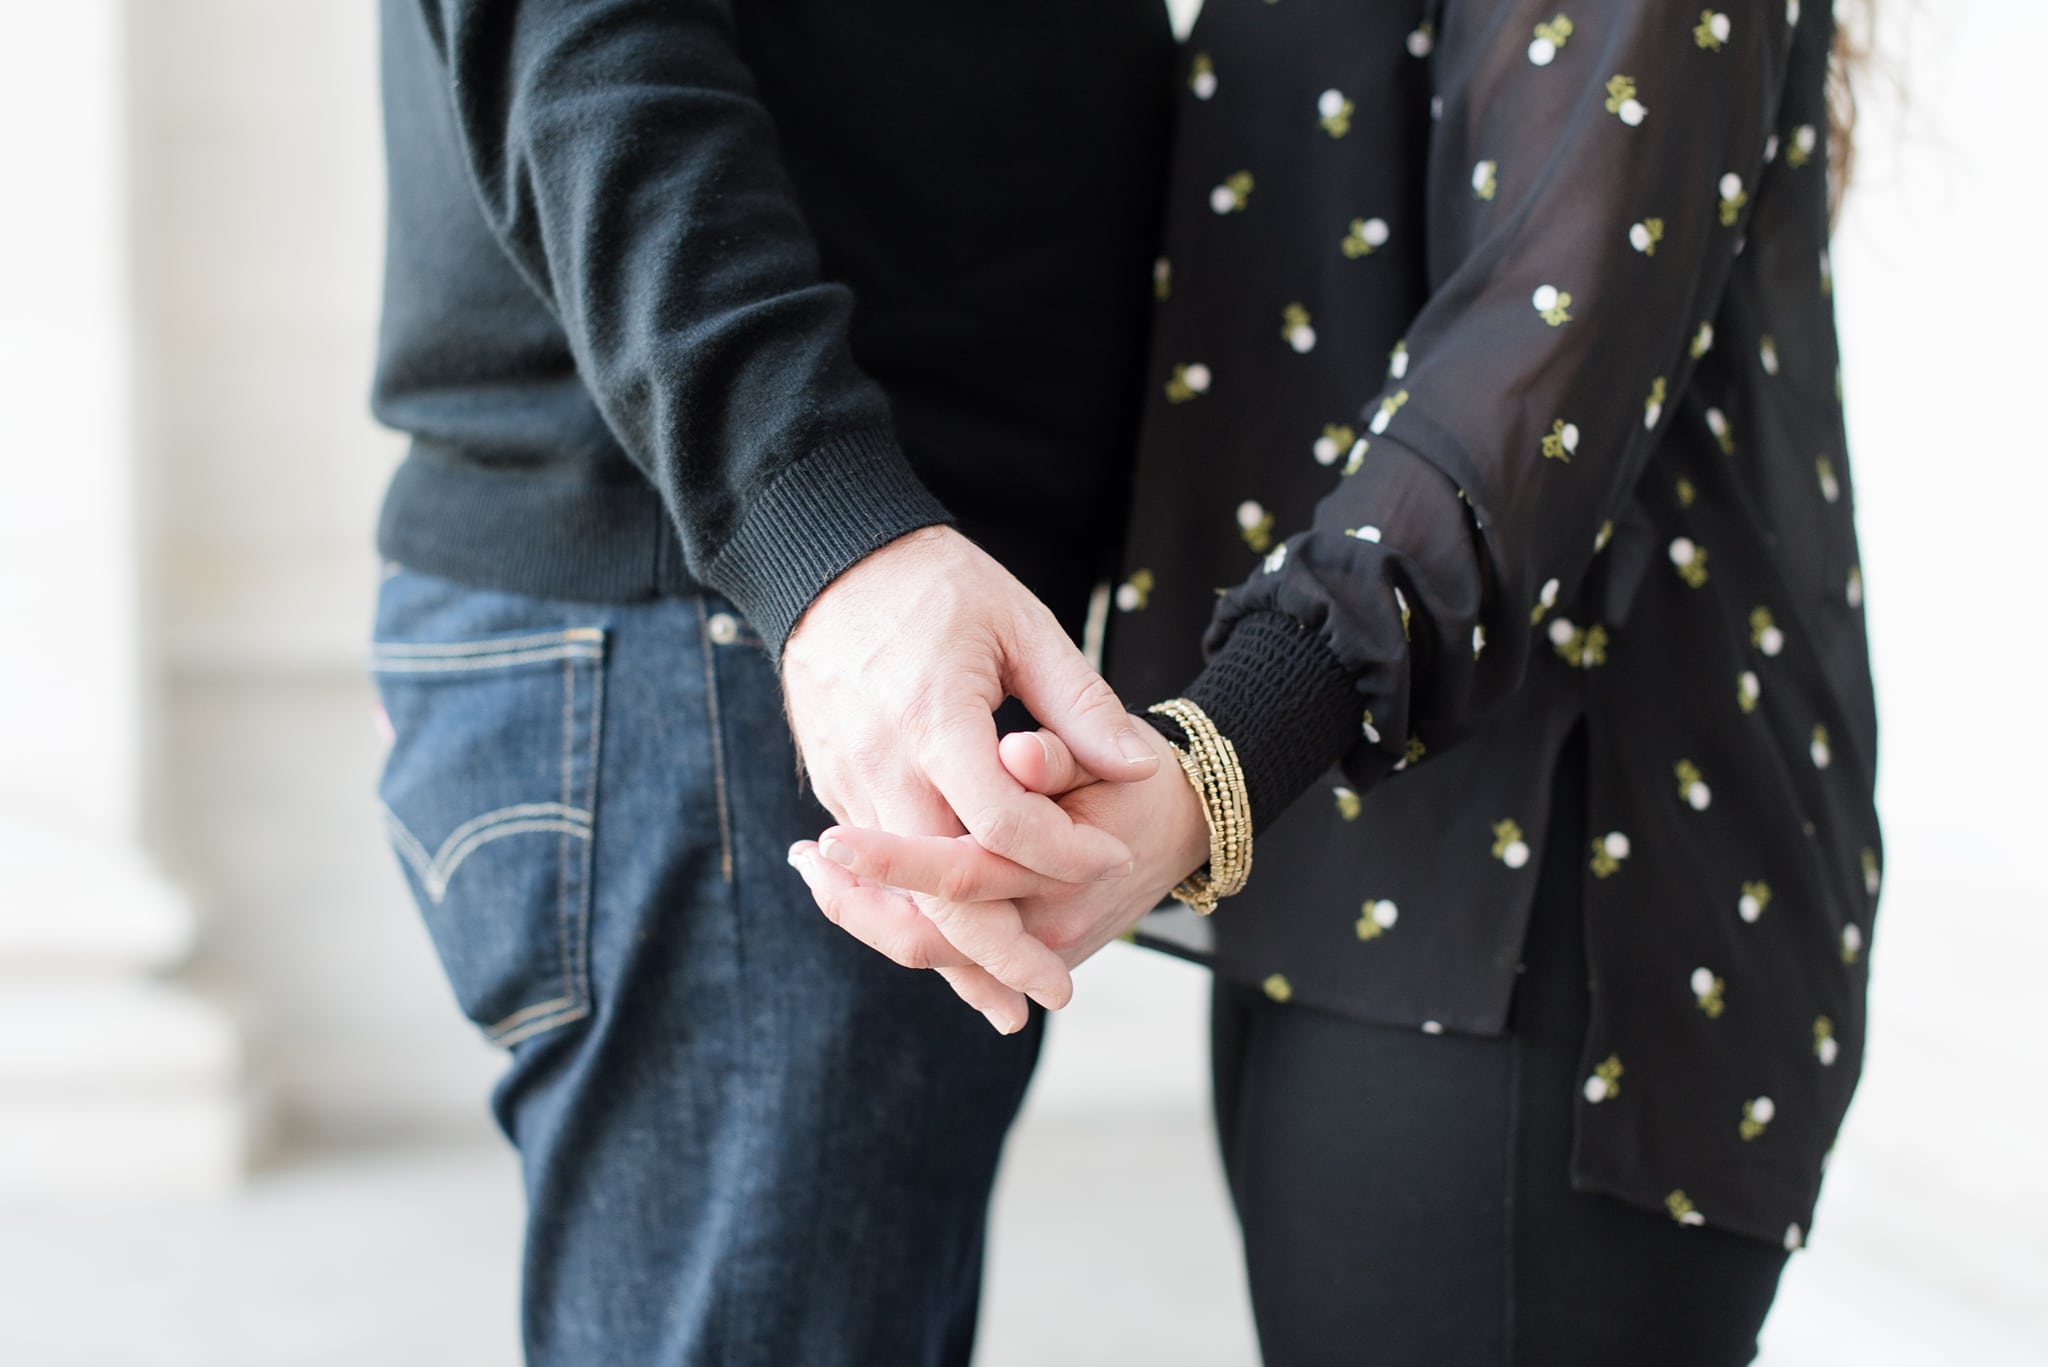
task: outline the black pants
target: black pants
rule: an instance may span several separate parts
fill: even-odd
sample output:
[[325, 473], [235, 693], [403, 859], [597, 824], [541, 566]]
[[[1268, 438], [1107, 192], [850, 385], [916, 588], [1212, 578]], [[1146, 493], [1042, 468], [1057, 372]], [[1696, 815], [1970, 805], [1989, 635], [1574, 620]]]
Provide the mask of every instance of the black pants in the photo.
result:
[[1579, 906], [1585, 777], [1582, 728], [1567, 744], [1508, 1034], [1498, 1039], [1424, 1035], [1268, 1001], [1259, 990], [1220, 983], [1214, 996], [1213, 1053], [1218, 1131], [1243, 1234], [1257, 1325], [1266, 1367], [1727, 1367], [1750, 1362], [1787, 1254], [1777, 1247], [1721, 1231], [1681, 1226], [1666, 1217], [1569, 1187], [1568, 1160], [1588, 1003]]

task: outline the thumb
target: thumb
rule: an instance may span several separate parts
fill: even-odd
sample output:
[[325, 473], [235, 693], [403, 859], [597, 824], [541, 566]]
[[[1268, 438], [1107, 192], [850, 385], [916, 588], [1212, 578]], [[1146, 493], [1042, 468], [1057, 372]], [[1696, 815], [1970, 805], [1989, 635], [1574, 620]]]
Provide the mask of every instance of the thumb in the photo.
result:
[[1053, 731], [1041, 729], [1036, 731], [1017, 731], [1004, 736], [999, 745], [999, 756], [1006, 771], [1021, 785], [1031, 792], [1057, 798], [1071, 791], [1098, 782], [1095, 778], [1082, 769], [1065, 743]]
[[1008, 667], [1005, 685], [1047, 729], [1057, 733], [1079, 767], [1097, 778], [1110, 781], [1133, 781], [1152, 777], [1159, 762], [1157, 753], [1134, 729], [1133, 721], [1116, 695], [1046, 611], [1039, 615], [1005, 654]]

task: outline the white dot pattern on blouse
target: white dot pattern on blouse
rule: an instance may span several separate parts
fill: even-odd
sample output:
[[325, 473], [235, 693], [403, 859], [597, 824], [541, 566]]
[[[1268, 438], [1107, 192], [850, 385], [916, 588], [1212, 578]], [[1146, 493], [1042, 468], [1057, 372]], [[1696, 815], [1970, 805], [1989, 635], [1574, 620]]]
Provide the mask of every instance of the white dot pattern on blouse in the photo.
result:
[[[1591, 716], [1590, 843], [1582, 847], [1589, 955], [1629, 990], [1596, 998], [1584, 1082], [1581, 1163], [1609, 1189], [1675, 1220], [1802, 1246], [1821, 1169], [1860, 1067], [1865, 973], [1881, 856], [1871, 796], [1874, 729], [1826, 244], [1825, 7], [1757, 0], [1678, 10], [1621, 0], [1509, 0], [1507, 21], [1478, 23], [1457, 0], [1321, 9], [1255, 0], [1208, 0], [1184, 56], [1177, 164], [1163, 256], [1152, 268], [1158, 339], [1125, 569], [1113, 595], [1112, 680], [1129, 697], [1176, 695], [1246, 613], [1280, 611], [1308, 624], [1362, 684], [1357, 743], [1313, 794], [1260, 834], [1263, 874], [1213, 919], [1215, 965], [1273, 997], [1436, 1032], [1499, 1030], [1547, 816], [1549, 760], [1571, 716]], [[1797, 963], [1807, 998], [1788, 1001], [1772, 974]], [[1723, 312], [1715, 301], [1738, 279], [1746, 306]]]

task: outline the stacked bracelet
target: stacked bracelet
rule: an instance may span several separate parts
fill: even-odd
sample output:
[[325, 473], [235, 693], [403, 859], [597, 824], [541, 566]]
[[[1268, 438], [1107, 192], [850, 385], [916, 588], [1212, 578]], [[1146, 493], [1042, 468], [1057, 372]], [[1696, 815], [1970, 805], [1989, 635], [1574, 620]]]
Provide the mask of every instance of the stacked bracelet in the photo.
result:
[[1147, 711], [1167, 717], [1178, 725], [1188, 738], [1187, 747], [1172, 746], [1183, 771], [1201, 800], [1210, 840], [1210, 858], [1205, 869], [1196, 871], [1171, 891], [1173, 896], [1202, 915], [1211, 914], [1220, 899], [1240, 892], [1248, 881], [1252, 851], [1252, 828], [1244, 775], [1233, 744], [1222, 735], [1201, 708], [1183, 697], [1152, 705]]

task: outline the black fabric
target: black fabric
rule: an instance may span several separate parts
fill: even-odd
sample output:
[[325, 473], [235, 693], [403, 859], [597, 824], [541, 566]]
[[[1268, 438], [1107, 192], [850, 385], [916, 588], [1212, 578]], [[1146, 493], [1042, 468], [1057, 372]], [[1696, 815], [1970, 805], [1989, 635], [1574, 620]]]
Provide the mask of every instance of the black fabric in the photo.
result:
[[1213, 1017], [1217, 1120], [1233, 1197], [1241, 1217], [1263, 1361], [1271, 1367], [1730, 1367], [1751, 1361], [1787, 1252], [1714, 1228], [1692, 1228], [1573, 1189], [1566, 1178], [1589, 1003], [1578, 885], [1585, 785], [1584, 745], [1568, 743], [1560, 760], [1553, 824], [1506, 1036], [1482, 1039], [1371, 1025], [1311, 1008], [1278, 1005], [1256, 990], [1218, 980]]
[[546, 595], [623, 600], [708, 586], [732, 598], [775, 651], [818, 589], [866, 552], [915, 527], [953, 520], [1069, 618], [1106, 573], [1124, 516], [1167, 124], [1171, 35], [1158, 0], [1055, 0], [1027, 7], [819, 0], [737, 6], [726, 0], [383, 0], [382, 69], [390, 186], [386, 283], [372, 407], [415, 441], [379, 523], [385, 556], [461, 582]]
[[1683, 1217], [1777, 1244], [1802, 1241], [1862, 1060], [1867, 967], [1883, 859], [1874, 797], [1877, 738], [1829, 271], [1825, 69], [1833, 22], [1827, 4], [1745, 0], [1685, 11], [1626, 0], [1397, 0], [1214, 0], [1201, 11], [1184, 58], [1152, 365], [1125, 563], [1106, 640], [1109, 681], [1128, 699], [1190, 694], [1221, 715], [1258, 798], [1250, 885], [1209, 918], [1157, 916], [1141, 934], [1198, 956], [1231, 981], [1354, 1019], [1488, 1036], [1503, 1031], [1550, 820], [1549, 769], [1571, 724], [1588, 725], [1590, 835], [1574, 852], [1598, 992], [1586, 1031], [1611, 1079], [1584, 1078], [1576, 1179], [1658, 1212], [1684, 1191]]

